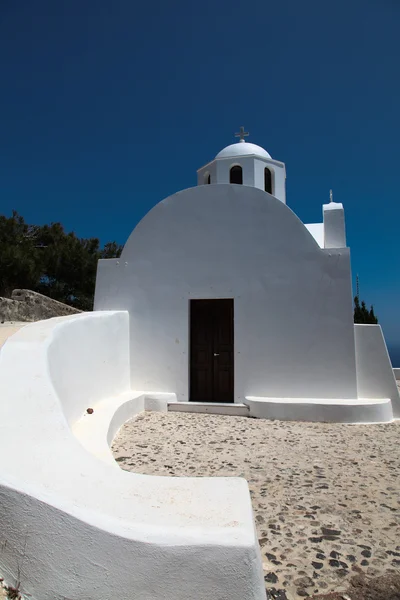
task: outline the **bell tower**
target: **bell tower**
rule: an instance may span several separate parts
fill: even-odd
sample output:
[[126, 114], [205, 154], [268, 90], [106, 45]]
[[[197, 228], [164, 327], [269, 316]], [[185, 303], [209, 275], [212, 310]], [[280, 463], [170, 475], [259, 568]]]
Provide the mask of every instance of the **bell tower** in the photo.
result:
[[249, 134], [242, 126], [239, 132], [235, 134], [239, 141], [226, 147], [217, 154], [213, 161], [205, 165], [197, 171], [198, 177], [198, 185], [221, 184], [232, 184], [249, 186], [258, 188], [274, 196], [281, 201], [286, 204], [286, 171], [284, 163], [273, 159], [267, 151], [260, 146], [244, 141]]

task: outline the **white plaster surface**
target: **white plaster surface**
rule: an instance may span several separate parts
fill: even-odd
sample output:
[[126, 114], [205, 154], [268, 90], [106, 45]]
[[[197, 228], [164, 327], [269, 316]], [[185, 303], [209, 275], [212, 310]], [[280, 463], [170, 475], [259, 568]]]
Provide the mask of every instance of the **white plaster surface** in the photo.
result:
[[99, 260], [94, 310], [127, 310], [130, 316], [131, 385], [133, 389], [176, 393], [178, 401], [189, 401], [189, 306], [191, 298], [234, 298], [235, 402], [242, 403], [246, 396], [306, 398], [357, 398], [352, 298], [349, 249], [321, 249], [306, 227], [287, 206], [269, 194], [252, 187], [221, 184], [200, 186], [177, 193], [156, 205], [137, 226], [126, 243], [120, 260]]
[[249, 416], [249, 408], [244, 404], [216, 403], [177, 402], [168, 404], [168, 411], [173, 412], [207, 413], [212, 414], [239, 416]]
[[[115, 429], [121, 421], [138, 411], [135, 394], [130, 391], [127, 346], [128, 313], [105, 312], [58, 318], [26, 326], [6, 342], [0, 354], [0, 543], [0, 572], [12, 585], [20, 571], [21, 589], [34, 600], [60, 600], [67, 598], [114, 600], [117, 589], [119, 599], [178, 600], [220, 598], [262, 600], [264, 594], [261, 564], [247, 483], [239, 478], [178, 478], [152, 477], [125, 472], [88, 452], [73, 433], [72, 429], [90, 406], [95, 411], [86, 417], [85, 427], [89, 429], [89, 418], [103, 414], [105, 425]], [[114, 403], [122, 410], [113, 425], [110, 412], [100, 410], [102, 403]], [[107, 429], [97, 423], [104, 436]]]
[[344, 400], [340, 399], [290, 398], [258, 398], [248, 396], [245, 401], [249, 408], [251, 417], [289, 421], [328, 422], [337, 423], [378, 423], [391, 422], [393, 418], [392, 404], [390, 398], [365, 399], [361, 398]]
[[286, 203], [286, 173], [285, 164], [279, 161], [274, 160], [264, 149], [254, 144], [244, 142], [240, 142], [229, 146], [218, 153], [215, 159], [198, 170], [198, 185], [208, 185], [208, 176], [210, 176], [210, 184], [230, 184], [230, 171], [233, 166], [241, 166], [243, 175], [243, 185], [254, 187], [265, 191], [265, 177], [264, 172], [266, 167], [270, 170], [272, 182], [272, 195], [284, 203]]
[[373, 325], [355, 324], [355, 331], [356, 358], [357, 370], [357, 375], [358, 395], [365, 398], [382, 397], [391, 398], [393, 409], [394, 418], [400, 418], [400, 402], [399, 393], [386, 345], [380, 325]]
[[229, 158], [248, 155], [252, 155], [259, 156], [263, 158], [271, 158], [270, 154], [263, 148], [255, 144], [243, 141], [229, 145], [220, 151], [216, 156], [216, 158]]
[[394, 376], [395, 374], [395, 379], [398, 381], [400, 381], [400, 368], [393, 368]]
[[[71, 320], [58, 326], [51, 329], [52, 333], [50, 351], [46, 354], [50, 378], [57, 396], [61, 399], [63, 411], [70, 426], [81, 416], [85, 409], [104, 399], [130, 390], [128, 316], [122, 313], [110, 316], [104, 315], [104, 324], [90, 314], [91, 318]], [[28, 333], [37, 334], [31, 328]], [[77, 362], [77, 355], [83, 358]]]
[[342, 248], [346, 247], [346, 240], [345, 225], [343, 204], [333, 202], [323, 205], [324, 240], [325, 248]]
[[121, 394], [115, 395], [95, 403], [95, 408], [92, 414], [85, 412], [72, 426], [72, 431], [84, 448], [94, 455], [115, 467], [116, 465], [111, 453], [110, 448], [112, 441], [120, 427], [128, 420], [134, 416], [144, 411], [167, 412], [169, 402], [176, 400], [175, 394], [152, 394], [129, 390]]
[[312, 224], [305, 224], [305, 226], [314, 238], [320, 247], [320, 248], [324, 248], [325, 246], [324, 235], [324, 224], [322, 223], [314, 223]]

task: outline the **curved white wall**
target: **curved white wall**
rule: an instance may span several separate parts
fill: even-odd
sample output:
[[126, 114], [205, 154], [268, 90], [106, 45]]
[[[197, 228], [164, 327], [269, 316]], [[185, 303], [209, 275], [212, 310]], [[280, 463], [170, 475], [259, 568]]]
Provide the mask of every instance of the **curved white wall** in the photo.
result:
[[261, 600], [265, 598], [260, 556], [247, 484], [241, 479], [152, 477], [125, 472], [100, 460], [86, 451], [69, 428], [91, 403], [95, 413], [107, 394], [128, 393], [127, 313], [87, 313], [83, 315], [53, 319], [26, 326], [6, 342], [0, 353], [0, 540], [0, 573], [12, 586], [20, 572], [21, 590], [35, 600], [63, 600], [67, 598], [114, 600], [116, 592], [121, 600], [176, 600], [220, 598]]
[[61, 400], [64, 412], [70, 425], [80, 417], [87, 408], [105, 398], [122, 393], [130, 389], [129, 353], [129, 321], [127, 313], [122, 313], [111, 315], [104, 315], [103, 319], [87, 318], [68, 322], [55, 328], [49, 345], [48, 356], [49, 374], [56, 393]]
[[222, 184], [201, 186], [180, 192], [164, 200], [151, 210], [135, 229], [126, 244], [120, 260], [99, 260], [95, 301], [95, 310], [127, 310], [130, 315], [131, 379], [135, 389], [175, 392], [179, 401], [188, 401], [189, 377], [189, 303], [192, 298], [234, 298], [235, 402], [242, 402], [246, 396], [306, 398], [357, 398], [357, 393], [349, 249], [321, 249], [305, 226], [287, 206], [267, 193], [252, 187]]

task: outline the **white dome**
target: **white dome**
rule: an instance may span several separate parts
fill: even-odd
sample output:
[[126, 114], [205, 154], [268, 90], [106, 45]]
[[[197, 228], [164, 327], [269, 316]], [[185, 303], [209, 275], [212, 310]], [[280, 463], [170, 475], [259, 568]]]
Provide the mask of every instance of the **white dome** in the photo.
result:
[[271, 159], [272, 158], [266, 150], [259, 146], [251, 143], [245, 142], [239, 142], [230, 145], [226, 147], [217, 154], [215, 158], [224, 158], [237, 157], [249, 155], [255, 155], [260, 157], [265, 158]]

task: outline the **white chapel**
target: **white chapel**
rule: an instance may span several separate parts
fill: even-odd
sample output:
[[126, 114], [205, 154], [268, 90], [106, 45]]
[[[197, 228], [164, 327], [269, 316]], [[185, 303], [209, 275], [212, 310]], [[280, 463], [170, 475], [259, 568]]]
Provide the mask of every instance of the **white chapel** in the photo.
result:
[[175, 394], [177, 402], [246, 403], [254, 416], [316, 420], [320, 412], [321, 420], [364, 420], [382, 420], [380, 414], [400, 416], [400, 404], [396, 384], [380, 326], [354, 325], [350, 254], [346, 239], [343, 205], [332, 201], [322, 206], [321, 223], [303, 224], [286, 203], [286, 171], [284, 163], [275, 159], [262, 147], [245, 141], [246, 133], [242, 127], [238, 142], [226, 147], [197, 172], [197, 186], [176, 193], [158, 203], [133, 230], [119, 259], [99, 260], [96, 283], [95, 311], [124, 310], [129, 312], [131, 389]]

